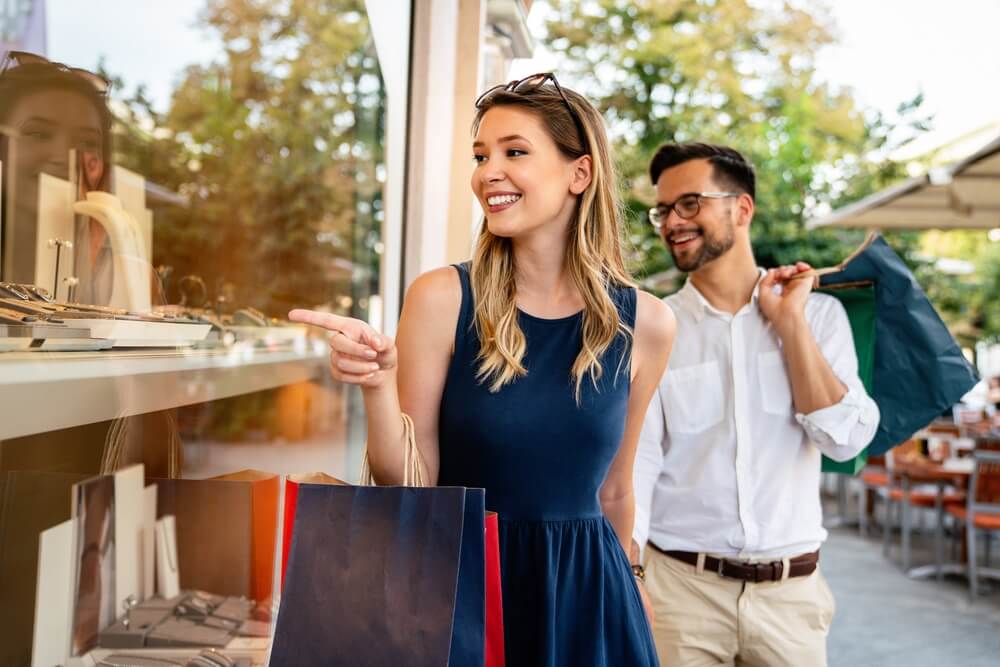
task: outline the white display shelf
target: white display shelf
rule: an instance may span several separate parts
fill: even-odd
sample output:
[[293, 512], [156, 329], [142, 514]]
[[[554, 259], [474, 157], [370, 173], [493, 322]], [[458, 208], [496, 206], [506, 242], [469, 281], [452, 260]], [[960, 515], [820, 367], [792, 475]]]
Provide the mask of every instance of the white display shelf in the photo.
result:
[[326, 366], [328, 349], [324, 343], [301, 340], [294, 348], [262, 349], [239, 343], [229, 348], [214, 350], [185, 349], [88, 352], [13, 352], [0, 354], [0, 440], [214, 400], [305, 381], [319, 376]]

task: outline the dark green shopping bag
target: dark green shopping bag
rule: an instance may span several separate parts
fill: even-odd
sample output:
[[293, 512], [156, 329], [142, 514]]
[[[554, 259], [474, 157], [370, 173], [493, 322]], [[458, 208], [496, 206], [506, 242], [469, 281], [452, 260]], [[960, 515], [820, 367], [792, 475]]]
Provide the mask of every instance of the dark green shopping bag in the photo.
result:
[[[858, 360], [858, 373], [869, 395], [873, 395], [873, 385], [876, 333], [876, 302], [874, 285], [870, 283], [850, 283], [843, 285], [824, 287], [818, 290], [837, 298], [845, 308], [849, 319]], [[868, 447], [853, 458], [839, 463], [823, 455], [821, 471], [853, 475], [858, 474], [865, 465], [868, 457]]]

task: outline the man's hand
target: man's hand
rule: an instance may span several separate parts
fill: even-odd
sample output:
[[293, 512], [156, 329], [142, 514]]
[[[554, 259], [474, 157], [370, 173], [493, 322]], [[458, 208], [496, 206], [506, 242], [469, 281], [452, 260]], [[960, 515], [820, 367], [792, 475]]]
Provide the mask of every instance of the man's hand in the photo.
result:
[[[649, 624], [652, 626], [654, 619], [654, 614], [652, 604], [645, 586], [644, 581], [636, 577], [636, 583]], [[640, 551], [638, 543], [634, 539], [630, 541], [629, 550], [629, 560], [632, 565], [640, 565]]]
[[646, 589], [644, 582], [637, 580], [637, 586], [642, 602], [650, 627], [652, 627], [654, 622], [654, 613], [651, 601], [647, 590]]
[[[805, 305], [816, 280], [811, 277], [797, 277], [812, 270], [811, 266], [803, 262], [799, 262], [794, 265], [769, 270], [759, 284], [758, 303], [761, 311], [782, 338], [805, 323]], [[777, 285], [781, 286], [780, 294], [775, 291]]]

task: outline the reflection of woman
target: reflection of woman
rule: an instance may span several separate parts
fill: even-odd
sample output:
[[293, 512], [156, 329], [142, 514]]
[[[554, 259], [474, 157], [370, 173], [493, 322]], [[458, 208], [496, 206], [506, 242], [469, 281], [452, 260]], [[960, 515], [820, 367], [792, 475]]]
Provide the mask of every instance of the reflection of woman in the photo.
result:
[[[76, 178], [80, 188], [76, 198], [83, 199], [88, 191], [110, 190], [112, 117], [106, 103], [108, 82], [94, 73], [49, 61], [37, 55], [12, 51], [5, 56], [0, 74], [0, 158], [4, 163], [4, 243], [12, 242], [14, 252], [5, 251], [3, 278], [15, 283], [35, 283], [34, 257], [37, 242], [39, 177], [42, 173], [66, 180]], [[108, 473], [133, 461], [143, 461], [150, 476], [174, 476], [179, 474], [179, 441], [174, 413], [167, 411], [116, 420], [110, 430], [101, 470]], [[102, 306], [110, 304], [114, 277], [112, 247], [102, 224], [87, 217], [77, 227], [74, 240], [74, 272], [79, 281], [75, 295], [75, 302]], [[160, 301], [159, 283], [151, 267], [149, 272], [154, 302]], [[69, 164], [70, 151], [75, 151], [76, 164]]]
[[434, 270], [418, 278], [407, 293], [396, 345], [358, 320], [295, 310], [290, 317], [333, 329], [331, 367], [336, 378], [363, 387], [368, 419], [368, 445], [372, 471], [380, 483], [397, 484], [402, 480], [404, 434], [399, 408], [412, 416], [426, 478], [437, 484], [486, 488], [486, 507], [499, 513], [506, 658], [511, 665], [653, 665], [658, 660], [623, 545], [630, 541], [633, 519], [632, 470], [638, 437], [647, 406], [666, 364], [675, 326], [670, 310], [653, 296], [635, 290], [624, 268], [620, 238], [622, 231], [611, 156], [601, 116], [581, 95], [560, 89], [551, 75], [540, 75], [485, 94], [477, 105], [472, 186], [486, 217], [471, 263]]
[[[5, 58], [0, 78], [0, 125], [6, 146], [0, 146], [0, 156], [11, 163], [5, 172], [9, 183], [4, 183], [6, 213], [13, 218], [6, 221], [6, 233], [11, 235], [14, 253], [6, 253], [6, 259], [13, 259], [13, 266], [5, 268], [4, 276], [14, 282], [35, 283], [34, 262], [38, 213], [38, 193], [39, 175], [46, 174], [70, 181], [77, 171], [82, 195], [87, 191], [108, 189], [110, 171], [108, 167], [111, 151], [111, 115], [106, 105], [107, 82], [92, 73], [51, 62], [32, 54], [11, 51]], [[79, 229], [76, 236], [77, 273], [80, 280], [78, 301], [105, 305], [110, 298], [111, 274], [110, 248], [102, 227], [93, 220]], [[77, 165], [69, 165], [70, 150], [75, 150]]]

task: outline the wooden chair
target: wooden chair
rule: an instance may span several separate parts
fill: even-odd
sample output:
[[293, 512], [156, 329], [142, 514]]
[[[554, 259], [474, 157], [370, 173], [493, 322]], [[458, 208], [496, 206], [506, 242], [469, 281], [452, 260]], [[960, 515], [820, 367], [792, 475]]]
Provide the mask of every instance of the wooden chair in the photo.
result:
[[[978, 580], [980, 576], [1000, 579], [1000, 568], [989, 567], [989, 553], [992, 532], [1000, 532], [1000, 451], [993, 449], [977, 449], [973, 454], [975, 465], [969, 487], [967, 502], [963, 505], [951, 506], [947, 507], [947, 512], [960, 522], [964, 523], [967, 541], [968, 576], [971, 598], [975, 599], [978, 594]], [[983, 566], [979, 566], [976, 542], [978, 530], [984, 533], [985, 556]]]
[[869, 531], [869, 517], [875, 515], [875, 501], [879, 498], [884, 496], [884, 491], [888, 486], [888, 475], [885, 468], [885, 456], [870, 457], [865, 467], [859, 476], [860, 486], [858, 498], [859, 516], [859, 531], [862, 536], [866, 536]]

